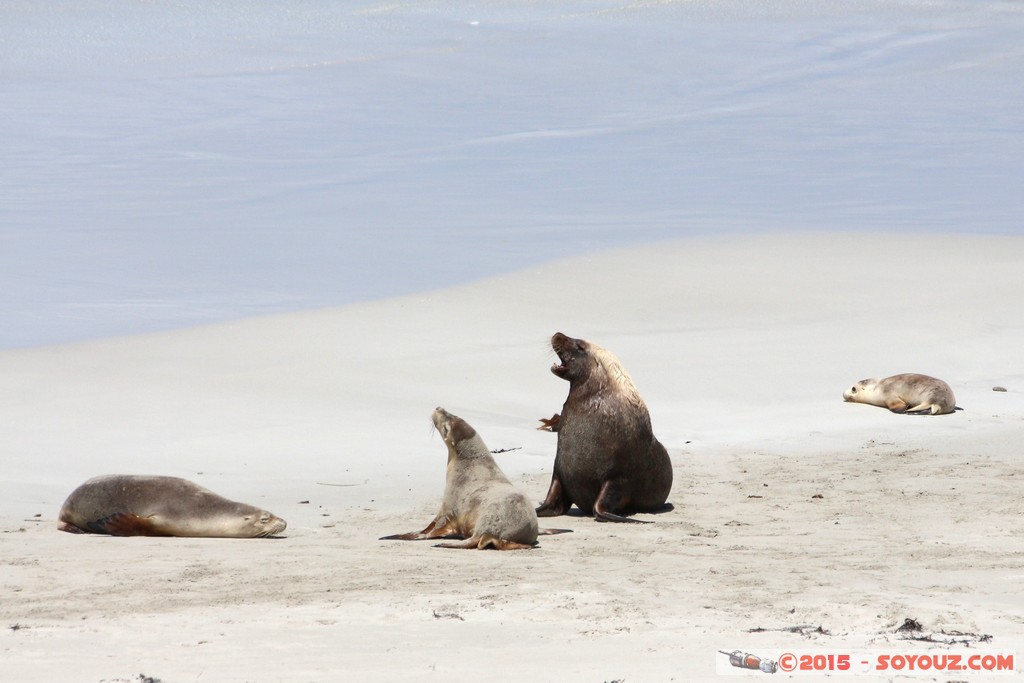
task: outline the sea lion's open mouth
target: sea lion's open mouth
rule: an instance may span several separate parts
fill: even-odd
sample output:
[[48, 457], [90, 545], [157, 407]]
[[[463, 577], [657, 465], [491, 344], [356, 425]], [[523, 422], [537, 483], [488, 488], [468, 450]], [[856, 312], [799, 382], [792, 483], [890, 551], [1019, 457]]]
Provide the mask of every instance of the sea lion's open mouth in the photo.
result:
[[565, 373], [567, 372], [567, 368], [563, 359], [559, 356], [559, 362], [553, 364], [550, 369], [553, 374], [560, 377], [564, 377]]
[[569, 339], [563, 333], [556, 333], [551, 340], [552, 349], [558, 357], [558, 362], [552, 365], [551, 372], [557, 376], [564, 378], [566, 371], [567, 373], [566, 361], [562, 354]]

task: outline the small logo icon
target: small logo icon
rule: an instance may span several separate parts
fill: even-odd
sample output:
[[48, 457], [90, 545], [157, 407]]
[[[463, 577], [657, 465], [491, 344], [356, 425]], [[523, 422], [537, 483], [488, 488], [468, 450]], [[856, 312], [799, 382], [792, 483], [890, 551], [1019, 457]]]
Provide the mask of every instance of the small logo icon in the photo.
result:
[[773, 674], [777, 672], [778, 666], [774, 660], [759, 657], [749, 653], [745, 653], [738, 650], [732, 652], [718, 651], [729, 657], [729, 663], [735, 667], [760, 671]]

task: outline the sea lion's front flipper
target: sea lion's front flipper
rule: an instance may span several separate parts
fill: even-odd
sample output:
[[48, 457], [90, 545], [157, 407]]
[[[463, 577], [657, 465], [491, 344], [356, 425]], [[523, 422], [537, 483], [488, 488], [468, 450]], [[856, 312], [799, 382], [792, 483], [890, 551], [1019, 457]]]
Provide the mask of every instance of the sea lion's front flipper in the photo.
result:
[[143, 517], [130, 513], [116, 513], [88, 524], [88, 529], [94, 533], [106, 534], [116, 536], [164, 536], [168, 535], [157, 527], [152, 517]]
[[615, 513], [612, 510], [624, 508], [622, 498], [616, 491], [615, 485], [611, 479], [604, 483], [595, 503], [593, 510], [596, 520], [606, 522], [629, 523], [650, 523], [650, 522], [628, 518]]
[[543, 424], [536, 429], [546, 431], [557, 432], [559, 427], [560, 417], [560, 413], [556, 413], [550, 418], [541, 418], [539, 421]]
[[901, 414], [908, 412], [909, 404], [905, 401], [897, 396], [886, 401], [886, 407], [892, 412]]
[[80, 534], [89, 533], [87, 530], [79, 528], [73, 524], [64, 521], [58, 522], [58, 530], [69, 533]]
[[529, 550], [534, 548], [536, 544], [525, 544], [507, 540], [495, 539], [490, 545], [498, 550]]
[[552, 479], [546, 498], [540, 506], [536, 508], [536, 513], [538, 517], [560, 516], [567, 512], [572, 503], [566, 497], [561, 483], [556, 474]]
[[644, 524], [651, 523], [650, 521], [640, 520], [621, 516], [601, 509], [601, 505], [595, 505], [594, 512], [596, 520], [602, 522], [631, 523]]
[[538, 535], [554, 535], [566, 533], [571, 533], [574, 531], [570, 529], [546, 528], [542, 528], [538, 530]]
[[524, 544], [512, 541], [497, 538], [489, 534], [474, 536], [460, 543], [448, 543], [436, 544], [435, 547], [462, 549], [484, 549], [490, 547], [500, 550], [508, 550], [531, 549], [535, 546], [532, 544]]

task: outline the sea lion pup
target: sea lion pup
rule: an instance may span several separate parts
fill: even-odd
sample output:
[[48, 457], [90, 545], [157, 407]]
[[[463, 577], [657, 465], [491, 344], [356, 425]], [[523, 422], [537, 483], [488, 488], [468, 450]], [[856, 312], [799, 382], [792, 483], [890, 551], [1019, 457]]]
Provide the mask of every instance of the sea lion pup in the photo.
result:
[[122, 475], [106, 475], [90, 479], [74, 490], [64, 503], [59, 514], [59, 530], [75, 533], [90, 533], [126, 536], [252, 538], [270, 536], [282, 532], [287, 526], [285, 521], [267, 511], [242, 503], [231, 501], [188, 480], [166, 476]]
[[561, 533], [563, 530], [539, 530], [537, 517], [527, 497], [516, 490], [497, 465], [482, 439], [466, 421], [438, 407], [431, 418], [448, 449], [446, 484], [440, 510], [432, 522], [423, 531], [387, 536], [380, 540], [422, 540], [449, 537], [464, 538], [464, 542], [438, 544], [438, 547], [469, 549], [495, 548], [500, 550], [529, 549], [536, 545], [538, 533]]
[[954, 395], [950, 387], [946, 382], [926, 375], [911, 373], [904, 373], [881, 379], [866, 379], [856, 383], [843, 393], [844, 401], [861, 403], [888, 408], [891, 412], [911, 414], [948, 414], [958, 409]]
[[551, 345], [560, 360], [551, 369], [552, 373], [570, 382], [568, 396], [560, 413], [543, 420], [540, 428], [556, 432], [558, 437], [552, 480], [546, 498], [536, 511], [539, 516], [555, 516], [565, 514], [573, 503], [585, 514], [593, 514], [598, 521], [639, 522], [621, 515], [637, 512], [663, 510], [673, 482], [672, 465], [666, 449], [653, 435], [649, 412], [630, 377], [612, 353], [594, 343], [557, 333], [551, 339]]

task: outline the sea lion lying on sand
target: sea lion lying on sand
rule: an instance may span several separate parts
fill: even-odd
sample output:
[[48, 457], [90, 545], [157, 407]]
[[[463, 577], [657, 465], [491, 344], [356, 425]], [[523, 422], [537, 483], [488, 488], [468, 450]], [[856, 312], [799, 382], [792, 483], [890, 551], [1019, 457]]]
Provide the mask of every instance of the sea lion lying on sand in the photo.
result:
[[948, 414], [958, 409], [954, 395], [949, 385], [944, 381], [922, 374], [906, 373], [892, 376], [882, 379], [866, 379], [856, 383], [843, 393], [844, 401], [861, 403], [888, 408], [891, 412], [911, 414]]
[[88, 480], [73, 491], [61, 507], [59, 530], [75, 533], [92, 533], [119, 536], [152, 536], [247, 538], [270, 536], [282, 532], [287, 526], [285, 521], [266, 511], [247, 504], [231, 501], [190, 481], [176, 477], [135, 475], [105, 475]]

